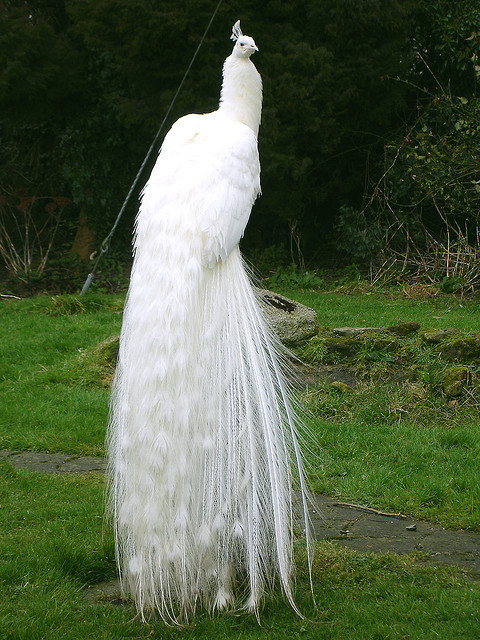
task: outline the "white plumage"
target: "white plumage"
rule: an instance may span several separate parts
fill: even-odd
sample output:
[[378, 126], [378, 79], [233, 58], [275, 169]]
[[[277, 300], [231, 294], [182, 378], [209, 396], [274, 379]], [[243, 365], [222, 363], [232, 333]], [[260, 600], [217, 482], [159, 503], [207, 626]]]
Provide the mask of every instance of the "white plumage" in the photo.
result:
[[208, 609], [243, 608], [257, 612], [263, 593], [278, 579], [288, 600], [295, 609], [292, 592], [293, 553], [292, 462], [302, 492], [305, 520], [306, 512], [301, 459], [296, 434], [296, 418], [288, 397], [279, 345], [266, 323], [237, 248], [261, 186], [257, 143], [262, 97], [261, 79], [249, 57], [257, 48], [252, 38], [243, 35], [237, 22], [232, 37], [236, 42], [231, 55], [225, 60], [219, 109], [211, 114], [186, 116], [178, 120], [164, 140], [160, 155], [143, 193], [136, 225], [132, 276], [124, 314], [118, 363], [113, 387], [108, 438], [110, 493], [117, 543], [117, 557], [124, 590], [133, 597], [142, 616], [156, 608], [166, 622], [180, 623], [192, 617], [198, 602]]

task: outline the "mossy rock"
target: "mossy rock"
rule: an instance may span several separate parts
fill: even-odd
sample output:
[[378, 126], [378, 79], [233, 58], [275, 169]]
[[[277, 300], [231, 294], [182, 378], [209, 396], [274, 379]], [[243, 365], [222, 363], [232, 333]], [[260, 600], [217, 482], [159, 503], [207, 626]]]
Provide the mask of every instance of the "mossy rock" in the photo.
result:
[[103, 364], [104, 366], [108, 366], [115, 367], [118, 355], [119, 347], [119, 336], [117, 335], [108, 338], [101, 342], [95, 349], [94, 353], [99, 363]]
[[82, 368], [84, 369], [86, 376], [90, 371], [90, 376], [96, 374], [97, 379], [99, 384], [104, 387], [109, 387], [112, 383], [117, 361], [119, 346], [119, 336], [117, 335], [106, 339], [99, 344], [92, 350], [84, 355]]
[[436, 349], [443, 357], [452, 360], [471, 362], [480, 362], [480, 335], [474, 335], [451, 340], [447, 342], [440, 344]]
[[324, 339], [324, 344], [327, 354], [336, 354], [342, 357], [350, 357], [355, 355], [359, 349], [360, 345], [358, 341], [352, 338], [332, 337]]
[[422, 332], [422, 340], [427, 344], [439, 344], [444, 341], [460, 334], [460, 330], [453, 328], [446, 328], [448, 329], [443, 329], [427, 331]]
[[338, 327], [333, 329], [333, 333], [340, 337], [351, 338], [357, 338], [366, 335], [370, 335], [376, 333], [384, 333], [385, 329], [378, 327]]
[[387, 330], [389, 332], [400, 337], [405, 337], [415, 333], [420, 329], [420, 324], [417, 322], [410, 321], [412, 322], [403, 322], [393, 326], [388, 327]]
[[369, 346], [372, 350], [391, 353], [396, 351], [402, 344], [391, 338], [383, 338], [374, 336], [369, 339], [367, 338], [364, 339], [364, 344]]
[[445, 371], [442, 382], [443, 390], [448, 397], [457, 397], [462, 395], [471, 382], [471, 374], [468, 368], [463, 366], [456, 367], [451, 367]]
[[313, 309], [271, 291], [258, 289], [258, 295], [263, 304], [263, 309], [267, 317], [267, 321], [282, 343], [289, 346], [301, 345], [318, 333], [319, 329], [319, 322], [317, 314]]
[[318, 334], [314, 337], [318, 338], [322, 338], [331, 337], [332, 335], [332, 330], [330, 327], [326, 326], [319, 326]]
[[349, 385], [343, 382], [339, 381], [335, 381], [330, 384], [331, 388], [336, 390], [341, 393], [349, 393], [353, 391], [353, 388]]

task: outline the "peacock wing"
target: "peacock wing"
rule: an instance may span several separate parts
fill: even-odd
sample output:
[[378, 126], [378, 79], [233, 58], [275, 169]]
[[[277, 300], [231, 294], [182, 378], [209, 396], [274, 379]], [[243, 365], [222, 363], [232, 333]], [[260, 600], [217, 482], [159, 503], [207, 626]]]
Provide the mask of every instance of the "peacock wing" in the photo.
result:
[[200, 230], [204, 233], [203, 254], [203, 263], [211, 268], [220, 260], [224, 260], [237, 245], [243, 236], [254, 202], [260, 191], [260, 169], [256, 136], [251, 129], [242, 123], [229, 121], [224, 122], [219, 118], [214, 124], [215, 134], [209, 138], [208, 162], [203, 165], [205, 171], [204, 182], [205, 188], [203, 192], [198, 212], [200, 225]]
[[179, 119], [166, 136], [158, 159], [143, 193], [143, 210], [149, 209], [153, 215], [186, 216], [202, 237], [202, 263], [211, 268], [220, 260], [224, 260], [239, 242], [244, 233], [254, 201], [260, 192], [260, 169], [256, 136], [248, 126], [225, 118], [217, 112], [203, 115], [192, 114]]

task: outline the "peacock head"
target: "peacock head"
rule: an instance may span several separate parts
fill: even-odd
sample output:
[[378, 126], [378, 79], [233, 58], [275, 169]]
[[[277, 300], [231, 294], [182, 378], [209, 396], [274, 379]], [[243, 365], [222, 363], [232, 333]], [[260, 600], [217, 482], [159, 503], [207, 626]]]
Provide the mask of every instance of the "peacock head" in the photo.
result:
[[258, 51], [258, 48], [255, 43], [254, 39], [249, 36], [243, 35], [240, 26], [240, 21], [237, 21], [233, 27], [231, 39], [235, 41], [235, 45], [233, 50], [232, 55], [242, 58], [248, 58], [256, 51]]

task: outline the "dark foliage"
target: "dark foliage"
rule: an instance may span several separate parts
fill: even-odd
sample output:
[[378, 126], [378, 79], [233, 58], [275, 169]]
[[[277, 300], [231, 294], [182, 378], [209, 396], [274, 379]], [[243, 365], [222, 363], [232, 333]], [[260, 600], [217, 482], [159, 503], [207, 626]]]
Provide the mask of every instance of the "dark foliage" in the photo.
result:
[[372, 185], [362, 208], [343, 207], [336, 222], [338, 246], [351, 261], [382, 263], [390, 268], [395, 262], [403, 274], [410, 272], [448, 288], [454, 281], [461, 290], [470, 290], [478, 286], [480, 275], [478, 267], [480, 214], [480, 165], [479, 161], [480, 127], [479, 121], [480, 105], [477, 89], [480, 78], [478, 27], [480, 23], [480, 10], [474, 2], [465, 0], [454, 5], [444, 0], [437, 0], [422, 6], [412, 40], [416, 62], [400, 82], [411, 89], [416, 101], [416, 114], [385, 147], [383, 173]]
[[[255, 36], [261, 52], [254, 59], [264, 81], [264, 106], [260, 140], [263, 195], [256, 205], [243, 245], [250, 253], [274, 245], [289, 246], [291, 235], [310, 261], [322, 262], [333, 249], [325, 241], [341, 210], [361, 211], [366, 180], [378, 180], [384, 169], [384, 144], [404, 134], [405, 124], [414, 122], [423, 99], [412, 85], [419, 84], [432, 94], [435, 82], [416, 53], [421, 52], [427, 63], [445, 78], [454, 78], [463, 96], [477, 84], [467, 57], [476, 49], [476, 39], [469, 40], [472, 16], [477, 12], [473, 0], [458, 2], [453, 10], [447, 0], [433, 2], [406, 0], [304, 0], [292, 4], [271, 0], [262, 3], [234, 0], [221, 7], [161, 136], [177, 117], [189, 112], [204, 112], [217, 108], [222, 63], [232, 47], [228, 37], [233, 22], [240, 17], [245, 31]], [[72, 201], [59, 231], [57, 248], [71, 246], [80, 218], [95, 232], [97, 244], [106, 236], [165, 114], [216, 4], [203, 0], [153, 2], [141, 0], [9, 0], [0, 11], [0, 189], [7, 198], [21, 188], [31, 197], [69, 197]], [[114, 250], [128, 259], [132, 225], [136, 209], [136, 192], [114, 238]], [[391, 80], [399, 76], [410, 83]]]

